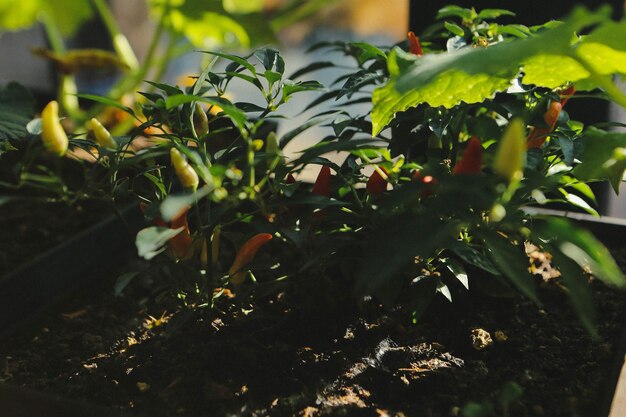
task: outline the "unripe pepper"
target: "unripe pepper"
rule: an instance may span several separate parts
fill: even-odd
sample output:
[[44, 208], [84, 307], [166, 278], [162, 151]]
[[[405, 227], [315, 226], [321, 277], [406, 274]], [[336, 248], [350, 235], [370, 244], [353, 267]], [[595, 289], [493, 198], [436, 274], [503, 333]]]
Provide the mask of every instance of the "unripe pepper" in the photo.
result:
[[496, 173], [510, 181], [521, 180], [525, 161], [526, 148], [525, 131], [525, 125], [521, 118], [516, 118], [510, 121], [504, 132], [495, 155], [493, 163], [493, 168]]
[[93, 131], [94, 137], [99, 146], [113, 149], [117, 149], [117, 143], [113, 139], [110, 133], [96, 118], [92, 118], [89, 123], [91, 130]]
[[453, 175], [475, 175], [480, 174], [482, 169], [483, 149], [480, 139], [474, 136], [469, 140], [460, 160], [453, 169]]
[[171, 148], [170, 153], [171, 161], [176, 174], [184, 188], [194, 191], [197, 189], [199, 182], [199, 178], [197, 174], [191, 165], [187, 161], [183, 155], [175, 148]]
[[423, 50], [418, 37], [411, 31], [408, 32], [409, 48], [409, 52], [413, 54], [418, 56], [422, 56], [423, 54]]
[[55, 156], [60, 157], [64, 156], [67, 151], [69, 143], [68, 137], [62, 126], [58, 115], [59, 107], [57, 101], [51, 101], [46, 105], [41, 114], [41, 130], [42, 142], [49, 153]]
[[276, 134], [275, 132], [270, 132], [267, 136], [266, 140], [265, 147], [266, 152], [270, 154], [281, 155], [282, 153], [279, 146]]
[[330, 189], [331, 181], [331, 171], [329, 167], [324, 165], [321, 169], [315, 182], [312, 189], [312, 193], [326, 197], [330, 197], [331, 193], [331, 187]]
[[[387, 190], [387, 180], [380, 174], [378, 170], [374, 170], [374, 171], [369, 178], [366, 184], [366, 189], [369, 194], [373, 196], [381, 194]], [[382, 167], [378, 167], [383, 173], [387, 174], [387, 171]]]
[[199, 138], [209, 133], [209, 123], [208, 118], [202, 107], [200, 103], [196, 102], [193, 117], [193, 125], [196, 136]]
[[246, 266], [252, 262], [256, 254], [260, 248], [274, 237], [268, 233], [260, 233], [246, 241], [236, 254], [235, 259], [229, 270], [229, 279], [232, 284], [236, 285], [240, 285], [245, 279], [247, 271], [245, 270]]

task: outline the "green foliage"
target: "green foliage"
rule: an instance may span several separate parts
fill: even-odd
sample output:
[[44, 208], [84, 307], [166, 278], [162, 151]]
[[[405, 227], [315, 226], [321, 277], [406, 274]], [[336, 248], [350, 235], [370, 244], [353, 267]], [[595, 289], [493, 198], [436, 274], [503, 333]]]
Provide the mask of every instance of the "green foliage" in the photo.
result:
[[[595, 199], [587, 182], [609, 180], [617, 188], [626, 167], [624, 135], [570, 120], [565, 105], [574, 92], [572, 85], [602, 87], [589, 96], [616, 98], [606, 74], [622, 71], [620, 63], [596, 68], [584, 55], [598, 50], [600, 61], [617, 57], [624, 47], [606, 34], [608, 30], [620, 35], [623, 23], [608, 23], [606, 12], [588, 13], [576, 10], [566, 22], [534, 28], [485, 22], [510, 13], [502, 10], [475, 10], [450, 6], [439, 13], [446, 22], [423, 38], [426, 55], [414, 57], [401, 49], [407, 44], [386, 47], [357, 42], [325, 42], [310, 48], [347, 56], [353, 64], [339, 66], [332, 60], [314, 63], [286, 77], [284, 60], [278, 50], [267, 46], [245, 55], [207, 50], [208, 56], [225, 61], [222, 66], [210, 64], [186, 88], [151, 81], [140, 105], [132, 108], [107, 97], [81, 96], [124, 113], [135, 126], [127, 135], [114, 135], [119, 149], [100, 148], [79, 128], [71, 137], [71, 149], [89, 152], [92, 162], [72, 162], [83, 170], [79, 185], [64, 182], [64, 160], [51, 161], [37, 141], [37, 122], [25, 113], [28, 100], [15, 107], [16, 93], [3, 92], [8, 108], [23, 109], [6, 117], [22, 127], [13, 134], [32, 139], [24, 152], [15, 189], [41, 188], [55, 198], [133, 199], [141, 203], [148, 226], [136, 236], [139, 255], [180, 274], [175, 291], [189, 305], [208, 304], [227, 287], [241, 295], [271, 293], [280, 289], [294, 295], [341, 300], [372, 295], [389, 307], [402, 302], [416, 322], [436, 296], [453, 301], [458, 295], [479, 290], [471, 283], [477, 276], [501, 284], [540, 304], [542, 300], [526, 249], [528, 241], [550, 253], [584, 327], [595, 333], [595, 303], [586, 281], [588, 272], [614, 287], [625, 287], [626, 279], [608, 252], [594, 237], [562, 220], [529, 215], [526, 206], [555, 202], [596, 214]], [[178, 2], [160, 13], [181, 14], [181, 19], [200, 18], [209, 8], [220, 13], [255, 15], [258, 5], [238, 2]], [[287, 132], [277, 133], [284, 106], [305, 93], [319, 93], [305, 108], [308, 119]], [[506, 408], [520, 394], [512, 384], [494, 401], [466, 406], [464, 415], [491, 415]], [[286, 155], [285, 148], [292, 140], [317, 125], [325, 134], [297, 155]], [[245, 84], [250, 95], [241, 101], [227, 99], [229, 86], [235, 81]], [[333, 68], [337, 77], [326, 88], [313, 78], [313, 73]], [[317, 176], [314, 185], [300, 180], [305, 170]], [[183, 187], [186, 173], [194, 178], [193, 192]], [[180, 153], [176, 170], [170, 158], [171, 148]], [[577, 32], [595, 25], [590, 34], [578, 39]], [[119, 292], [134, 275], [125, 275], [118, 285]], [[353, 109], [374, 102], [371, 113]], [[343, 156], [338, 163], [328, 157], [337, 151]], [[527, 86], [526, 77], [544, 78]], [[532, 67], [544, 62], [541, 76]], [[574, 70], [571, 59], [588, 73]], [[563, 66], [548, 62], [558, 57]], [[148, 147], [144, 135], [154, 141]], [[186, 22], [180, 28], [194, 28]]]
[[69, 36], [75, 33], [82, 23], [93, 16], [93, 12], [89, 0], [10, 0], [4, 1], [0, 5], [0, 31], [5, 30], [14, 31], [26, 29], [33, 25], [37, 20], [42, 18], [42, 14], [45, 14], [46, 18], [51, 19], [64, 35]]
[[[374, 109], [372, 113], [374, 135], [380, 132], [392, 119], [395, 114], [422, 103], [450, 108], [461, 103], [476, 103], [494, 97], [496, 93], [505, 91], [519, 72], [523, 71], [522, 82], [540, 87], [555, 88], [571, 81], [580, 89], [590, 89], [603, 85], [602, 77], [616, 73], [625, 74], [624, 46], [626, 42], [626, 24], [611, 22], [607, 8], [594, 13], [582, 9], [576, 9], [565, 22], [536, 31], [526, 38], [481, 38], [494, 45], [487, 47], [473, 47], [466, 39], [465, 46], [452, 51], [418, 57], [410, 56], [397, 49], [391, 55], [388, 62], [390, 81], [373, 94]], [[578, 39], [576, 35], [581, 30], [599, 24], [589, 35]]]

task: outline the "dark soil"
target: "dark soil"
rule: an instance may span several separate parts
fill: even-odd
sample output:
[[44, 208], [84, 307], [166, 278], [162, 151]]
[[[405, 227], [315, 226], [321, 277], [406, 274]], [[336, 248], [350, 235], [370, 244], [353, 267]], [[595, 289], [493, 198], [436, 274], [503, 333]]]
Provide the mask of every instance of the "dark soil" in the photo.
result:
[[416, 326], [402, 310], [387, 311], [370, 301], [358, 307], [319, 307], [315, 313], [307, 312], [285, 293], [254, 305], [237, 305], [236, 300], [224, 298], [212, 312], [207, 309], [183, 310], [172, 307], [177, 303], [170, 299], [156, 303], [144, 295], [157, 285], [149, 280], [136, 280], [121, 298], [111, 296], [112, 283], [77, 294], [60, 312], [50, 314], [38, 324], [0, 344], [0, 380], [149, 416], [299, 415], [304, 416], [458, 416], [467, 402], [491, 402], [499, 416], [505, 414], [496, 401], [507, 381], [513, 381], [524, 390], [521, 399], [510, 403], [509, 416], [595, 416], [602, 392], [625, 325], [626, 295], [594, 282], [600, 315], [599, 340], [592, 340], [579, 323], [556, 279], [541, 285], [542, 309], [522, 298], [493, 298], [473, 292], [471, 297], [459, 297], [452, 305], [441, 298]]
[[92, 225], [113, 212], [112, 208], [100, 202], [89, 201], [73, 205], [38, 201], [16, 200], [0, 206], [0, 277], [22, 264], [31, 261], [39, 255], [51, 248], [64, 242], [71, 237]]

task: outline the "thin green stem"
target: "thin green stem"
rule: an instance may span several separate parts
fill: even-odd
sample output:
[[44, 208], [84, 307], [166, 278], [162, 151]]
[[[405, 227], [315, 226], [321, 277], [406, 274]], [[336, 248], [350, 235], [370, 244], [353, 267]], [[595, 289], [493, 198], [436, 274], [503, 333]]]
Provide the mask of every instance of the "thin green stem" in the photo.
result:
[[[80, 109], [77, 94], [77, 88], [74, 76], [70, 74], [60, 74], [60, 85], [57, 97], [62, 107], [68, 115], [74, 119], [80, 120], [84, 117], [84, 113]], [[40, 18], [48, 39], [54, 53], [60, 55], [64, 54], [66, 50], [62, 35], [56, 23], [45, 11], [41, 11]]]
[[132, 71], [136, 71], [139, 67], [139, 62], [127, 38], [121, 31], [107, 3], [103, 0], [92, 0], [93, 3], [108, 31], [112, 41], [114, 49], [120, 58], [128, 67]]

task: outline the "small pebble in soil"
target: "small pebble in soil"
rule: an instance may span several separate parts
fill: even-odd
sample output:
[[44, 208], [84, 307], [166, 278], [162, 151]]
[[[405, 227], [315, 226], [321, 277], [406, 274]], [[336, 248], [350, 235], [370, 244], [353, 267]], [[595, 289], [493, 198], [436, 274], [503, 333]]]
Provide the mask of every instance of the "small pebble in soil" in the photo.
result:
[[471, 331], [470, 336], [473, 348], [479, 351], [484, 349], [489, 346], [493, 345], [493, 340], [489, 332], [480, 328], [476, 328]]
[[150, 384], [143, 382], [137, 382], [136, 385], [140, 392], [147, 392], [150, 388]]
[[502, 343], [507, 341], [508, 339], [508, 337], [504, 331], [500, 330], [499, 330], [494, 333], [494, 337], [497, 342]]

